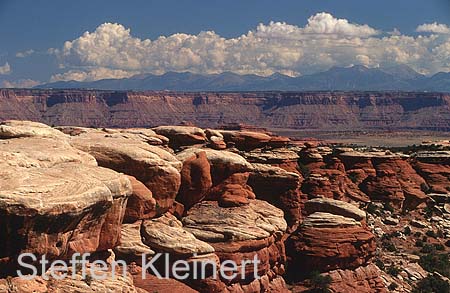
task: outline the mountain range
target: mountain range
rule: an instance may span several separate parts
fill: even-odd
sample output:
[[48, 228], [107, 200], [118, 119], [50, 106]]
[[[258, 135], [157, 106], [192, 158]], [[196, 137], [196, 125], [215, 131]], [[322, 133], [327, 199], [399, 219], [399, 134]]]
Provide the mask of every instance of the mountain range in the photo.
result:
[[378, 68], [370, 68], [360, 65], [349, 67], [334, 67], [324, 72], [296, 77], [292, 77], [277, 73], [266, 77], [250, 74], [244, 75], [228, 72], [217, 74], [196, 74], [188, 72], [168, 72], [162, 75], [142, 74], [128, 78], [118, 79], [106, 79], [88, 82], [70, 81], [60, 81], [37, 86], [37, 88], [73, 89], [78, 88], [108, 90], [160, 90], [183, 91], [427, 91], [450, 92], [450, 73], [438, 73], [432, 76], [425, 76], [415, 71], [407, 65], [400, 65]]

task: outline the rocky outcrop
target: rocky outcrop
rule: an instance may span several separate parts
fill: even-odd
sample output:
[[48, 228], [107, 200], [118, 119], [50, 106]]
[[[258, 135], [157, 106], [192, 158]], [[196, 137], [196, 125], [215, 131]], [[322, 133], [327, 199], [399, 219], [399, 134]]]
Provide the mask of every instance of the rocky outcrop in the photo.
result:
[[430, 192], [437, 193], [441, 193], [446, 194], [450, 192], [450, 188], [448, 183], [450, 179], [450, 152], [446, 151], [438, 151], [436, 152], [420, 152], [415, 155], [412, 160], [412, 164], [417, 173], [423, 177], [426, 181], [430, 188]]
[[187, 208], [187, 209], [204, 199], [212, 186], [211, 169], [210, 165], [205, 152], [193, 153], [193, 156], [184, 160], [181, 172], [181, 184], [177, 199], [181, 203]]
[[232, 260], [237, 263], [240, 272], [245, 260], [252, 260], [256, 256], [260, 261], [257, 267], [257, 273], [262, 279], [254, 279], [254, 268], [246, 267], [244, 280], [239, 278], [231, 280], [217, 280], [213, 283], [216, 288], [222, 288], [220, 292], [258, 292], [271, 289], [275, 292], [286, 292], [284, 280], [280, 277], [284, 272], [285, 254], [282, 236], [287, 227], [286, 223], [283, 218], [283, 212], [267, 203], [259, 200], [251, 200], [248, 204], [240, 207], [222, 208], [218, 206], [217, 202], [207, 201], [202, 202], [191, 208], [183, 219], [183, 223], [186, 229], [192, 233], [198, 238], [209, 243], [214, 249], [221, 262]]
[[86, 152], [95, 157], [99, 165], [108, 168], [133, 176], [148, 187], [152, 193], [158, 208], [161, 213], [165, 212], [172, 206], [181, 182], [180, 172], [182, 165], [170, 152], [160, 147], [151, 145], [133, 137], [129, 138], [123, 136], [119, 133], [108, 133], [108, 131], [98, 131], [94, 131], [72, 136], [69, 143], [76, 148]]
[[131, 183], [132, 189], [132, 193], [128, 199], [127, 205], [125, 213], [124, 220], [129, 223], [132, 223], [139, 220], [143, 220], [151, 218], [157, 215], [158, 211], [156, 207], [156, 200], [153, 198], [152, 193], [142, 182], [138, 181], [135, 177], [131, 176], [127, 176]]
[[287, 171], [281, 168], [263, 164], [258, 164], [252, 164], [253, 170], [250, 174], [249, 179], [247, 183], [251, 186], [254, 193], [256, 194], [256, 198], [268, 201], [270, 203], [283, 210], [286, 219], [290, 227], [294, 226], [300, 222], [301, 218], [301, 198], [300, 185], [302, 178], [299, 174]]
[[213, 200], [217, 200], [220, 207], [230, 207], [243, 205], [248, 204], [250, 199], [255, 199], [256, 197], [251, 187], [247, 183], [249, 177], [249, 173], [237, 173], [233, 174], [218, 185], [211, 189], [206, 199]]
[[271, 140], [271, 136], [264, 133], [259, 132], [241, 131], [221, 131], [222, 137], [223, 135], [224, 140], [227, 144], [231, 144], [237, 148], [241, 150], [250, 150], [266, 146]]
[[176, 156], [179, 160], [183, 162], [188, 159], [192, 157], [200, 152], [205, 152], [209, 163], [211, 167], [211, 174], [214, 186], [216, 185], [231, 175], [235, 173], [243, 173], [248, 172], [252, 170], [252, 165], [248, 162], [241, 156], [237, 154], [227, 151], [223, 151], [215, 150], [204, 148], [189, 148], [177, 154]]
[[160, 126], [153, 129], [156, 133], [164, 136], [169, 138], [169, 142], [172, 148], [177, 148], [181, 146], [186, 146], [205, 143], [206, 139], [206, 134], [201, 128], [189, 126]]
[[376, 246], [375, 237], [365, 225], [364, 220], [364, 212], [349, 204], [328, 199], [314, 199], [309, 203], [305, 203], [305, 207], [310, 214], [304, 219], [302, 224], [289, 238], [286, 245], [290, 260], [289, 265], [298, 269], [298, 274], [289, 276], [294, 279], [312, 271], [319, 271], [324, 272], [337, 269], [354, 269], [364, 265], [374, 256]]
[[370, 264], [370, 265], [358, 267], [357, 269], [353, 270], [343, 270], [341, 269], [332, 271], [327, 274], [331, 278], [331, 282], [329, 288], [330, 292], [337, 293], [346, 292], [350, 293], [371, 292], [378, 292], [380, 293], [388, 291], [384, 284], [383, 279], [380, 277], [381, 273], [380, 269], [374, 264]]

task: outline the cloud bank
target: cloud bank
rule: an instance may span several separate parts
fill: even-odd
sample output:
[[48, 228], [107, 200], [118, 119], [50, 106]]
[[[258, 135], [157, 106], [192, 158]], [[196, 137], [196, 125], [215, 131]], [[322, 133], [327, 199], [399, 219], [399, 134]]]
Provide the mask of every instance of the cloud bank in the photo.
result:
[[267, 24], [259, 24], [256, 28], [239, 37], [233, 38], [225, 38], [212, 31], [205, 31], [195, 35], [179, 33], [168, 36], [162, 36], [154, 40], [137, 38], [132, 35], [131, 31], [120, 24], [106, 23], [99, 26], [92, 32], [87, 32], [72, 41], [67, 41], [62, 48], [50, 50], [59, 58], [61, 66], [68, 71], [53, 76], [51, 81], [66, 80], [89, 81], [105, 78], [121, 78], [140, 73], [148, 73], [161, 74], [169, 71], [203, 73], [207, 74], [228, 71], [243, 74], [269, 75], [277, 72], [294, 76], [313, 73], [326, 70], [333, 66], [348, 66], [359, 64], [371, 67], [396, 64], [405, 64], [424, 74], [431, 74], [441, 71], [450, 71], [450, 43], [449, 28], [442, 24], [426, 24], [418, 26], [417, 31], [425, 34], [414, 36], [403, 35], [397, 30], [393, 33], [384, 33], [365, 24], [356, 24], [344, 19], [338, 19], [327, 13], [319, 13], [310, 17], [306, 25], [302, 27], [281, 22], [271, 22]]

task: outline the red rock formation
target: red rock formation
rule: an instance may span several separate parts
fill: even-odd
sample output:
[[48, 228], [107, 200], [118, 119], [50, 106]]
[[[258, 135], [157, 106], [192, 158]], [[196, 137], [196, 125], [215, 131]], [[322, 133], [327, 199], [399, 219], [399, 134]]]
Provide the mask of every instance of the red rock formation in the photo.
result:
[[249, 203], [249, 199], [255, 199], [256, 197], [251, 187], [247, 183], [249, 177], [249, 173], [236, 173], [233, 174], [218, 185], [212, 188], [207, 197], [208, 200], [217, 200], [220, 207], [230, 207], [244, 205]]
[[299, 223], [301, 219], [301, 214], [300, 210], [301, 206], [301, 198], [300, 185], [302, 178], [299, 174], [295, 173], [289, 172], [281, 168], [263, 164], [253, 164], [254, 169], [250, 174], [248, 183], [252, 188], [258, 199], [265, 200], [283, 210], [289, 226], [292, 227]]
[[445, 194], [450, 192], [449, 182], [450, 178], [450, 154], [447, 152], [421, 152], [416, 155], [411, 161], [412, 164], [417, 173], [423, 177], [426, 181], [430, 188], [430, 192], [439, 193], [443, 193]]
[[329, 287], [330, 292], [337, 293], [345, 292], [348, 293], [375, 292], [380, 293], [384, 292], [388, 292], [381, 277], [381, 271], [375, 264], [370, 264], [366, 266], [361, 266], [354, 270], [343, 270], [341, 269], [332, 271], [326, 274], [331, 277], [331, 283]]
[[133, 192], [129, 198], [127, 203], [127, 207], [125, 212], [124, 221], [131, 223], [141, 220], [148, 219], [156, 216], [158, 212], [156, 208], [156, 201], [153, 197], [151, 192], [142, 182], [138, 181], [135, 177], [131, 176], [127, 176], [130, 181], [132, 186]]
[[205, 152], [200, 152], [193, 155], [192, 157], [185, 160], [181, 171], [181, 184], [177, 199], [181, 203], [188, 209], [195, 204], [204, 199], [212, 185], [210, 165]]

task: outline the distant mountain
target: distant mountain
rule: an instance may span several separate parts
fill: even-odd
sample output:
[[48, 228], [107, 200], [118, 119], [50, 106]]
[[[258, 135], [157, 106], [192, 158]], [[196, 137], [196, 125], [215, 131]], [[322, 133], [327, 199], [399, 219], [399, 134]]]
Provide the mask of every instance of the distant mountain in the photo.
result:
[[188, 72], [168, 72], [162, 75], [142, 74], [122, 79], [107, 79], [90, 82], [64, 81], [44, 84], [36, 87], [61, 89], [78, 88], [112, 90], [162, 90], [185, 91], [268, 91], [272, 90], [287, 91], [336, 91], [340, 90], [351, 91], [382, 91], [390, 90], [413, 91], [437, 91], [450, 92], [450, 73], [439, 73], [431, 77], [427, 77], [415, 71], [407, 65], [399, 65], [377, 68], [370, 68], [360, 65], [349, 67], [334, 67], [324, 72], [296, 77], [291, 77], [277, 73], [267, 77], [252, 75], [241, 75], [230, 72], [226, 72], [218, 74], [196, 74]]

